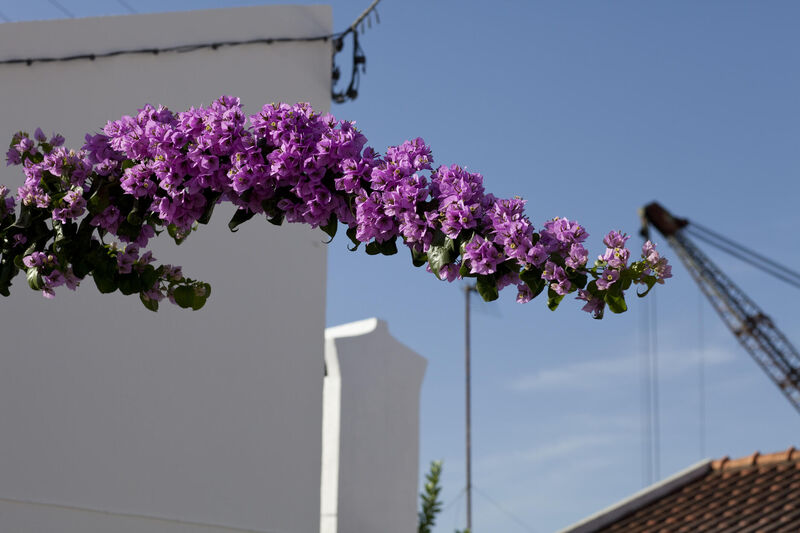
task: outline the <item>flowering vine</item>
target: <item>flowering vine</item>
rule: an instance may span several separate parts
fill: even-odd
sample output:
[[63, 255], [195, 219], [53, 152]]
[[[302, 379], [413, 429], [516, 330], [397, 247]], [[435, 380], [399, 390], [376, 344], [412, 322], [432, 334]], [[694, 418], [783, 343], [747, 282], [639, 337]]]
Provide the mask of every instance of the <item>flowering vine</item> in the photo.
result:
[[225, 95], [206, 108], [194, 108], [176, 114], [163, 107], [146, 106], [137, 113], [108, 123], [101, 134], [87, 135], [81, 151], [65, 150], [61, 135], [16, 133], [7, 154], [8, 165], [21, 165], [27, 179], [15, 197], [0, 185], [0, 294], [7, 296], [13, 277], [24, 270], [29, 286], [51, 298], [59, 285], [73, 289], [89, 275], [102, 293], [138, 294], [146, 307], [154, 312], [165, 297], [183, 308], [200, 309], [210, 295], [210, 285], [184, 276], [180, 267], [154, 264], [152, 253], [146, 250], [149, 240], [165, 230], [179, 245], [198, 225], [208, 223], [216, 205], [227, 200], [238, 208], [229, 224], [230, 230], [259, 214], [272, 223], [299, 222], [320, 228], [333, 239], [341, 222], [355, 250], [363, 243], [367, 254], [395, 254], [398, 240], [409, 248], [414, 266], [422, 266], [444, 281], [475, 277], [478, 292], [486, 301], [496, 299], [501, 288], [515, 286], [519, 303], [527, 302], [546, 290], [548, 307], [554, 310], [566, 295], [575, 292], [595, 318], [601, 318], [606, 307], [616, 313], [626, 311], [625, 292], [633, 284], [643, 285], [640, 297], [672, 274], [670, 266], [649, 241], [643, 246], [641, 259], [631, 262], [625, 234], [612, 230], [605, 238], [606, 252], [589, 265], [585, 228], [563, 217], [550, 220], [537, 232], [524, 212], [524, 199], [499, 199], [484, 191], [482, 176], [455, 165], [434, 168], [431, 150], [420, 137], [376, 154], [352, 123], [315, 113], [308, 104], [269, 104], [247, 121], [238, 99]]

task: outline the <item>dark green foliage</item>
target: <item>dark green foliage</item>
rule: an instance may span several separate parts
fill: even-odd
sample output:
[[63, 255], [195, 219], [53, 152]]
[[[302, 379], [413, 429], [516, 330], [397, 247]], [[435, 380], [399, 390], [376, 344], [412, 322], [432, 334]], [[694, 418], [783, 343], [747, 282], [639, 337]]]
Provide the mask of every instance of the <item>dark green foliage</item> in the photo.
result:
[[424, 486], [424, 491], [420, 494], [421, 502], [421, 508], [418, 514], [419, 519], [418, 528], [418, 533], [431, 533], [437, 515], [441, 512], [442, 504], [439, 498], [441, 490], [440, 481], [442, 466], [442, 461], [431, 461], [430, 470], [426, 477], [426, 482]]

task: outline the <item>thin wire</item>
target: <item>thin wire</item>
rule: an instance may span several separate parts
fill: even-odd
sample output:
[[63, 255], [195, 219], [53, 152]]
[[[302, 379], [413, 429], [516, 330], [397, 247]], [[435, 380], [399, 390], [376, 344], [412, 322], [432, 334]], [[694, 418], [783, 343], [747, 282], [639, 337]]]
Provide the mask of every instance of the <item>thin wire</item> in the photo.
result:
[[642, 485], [646, 487], [652, 484], [653, 480], [652, 473], [652, 443], [651, 439], [652, 433], [652, 396], [650, 388], [651, 379], [650, 360], [650, 306], [647, 304], [641, 307], [639, 336], [640, 340], [640, 387], [641, 403], [640, 407], [641, 425], [641, 450], [642, 472]]
[[658, 353], [658, 330], [657, 307], [656, 291], [651, 292], [652, 322], [652, 326], [651, 330], [652, 336], [651, 350], [652, 356], [652, 368], [653, 414], [653, 446], [654, 468], [654, 476], [655, 480], [660, 480], [660, 417], [659, 394], [659, 376]]
[[449, 508], [455, 503], [464, 495], [466, 491], [466, 487], [463, 487], [458, 493], [449, 503], [442, 507], [442, 512], [446, 511]]
[[465, 416], [465, 444], [466, 466], [466, 511], [467, 529], [472, 531], [472, 488], [471, 463], [472, 452], [471, 443], [471, 327], [470, 308], [471, 292], [477, 292], [476, 285], [466, 284], [465, 288]]
[[124, 0], [117, 0], [117, 2], [130, 12], [132, 14], [138, 14], [138, 12], [129, 4]]
[[101, 53], [79, 54], [70, 56], [54, 57], [20, 58], [1, 60], [0, 64], [25, 64], [30, 65], [34, 63], [65, 62], [79, 60], [92, 60], [123, 55], [140, 54], [152, 54], [167, 53], [171, 52], [184, 53], [210, 48], [215, 50], [221, 47], [230, 46], [238, 46], [252, 44], [265, 44], [269, 45], [288, 42], [305, 42], [326, 41], [332, 38], [332, 35], [320, 35], [322, 36], [306, 37], [264, 38], [236, 41], [223, 41], [174, 46], [170, 47], [158, 48], [127, 49]]
[[55, 0], [48, 0], [50, 4], [54, 6], [58, 9], [68, 17], [71, 18], [75, 18], [74, 14], [72, 13], [63, 6], [58, 2]]
[[358, 24], [362, 22], [376, 7], [380, 0], [374, 0], [355, 20], [350, 26], [347, 31], [355, 31]]
[[[800, 273], [797, 272], [768, 258], [756, 253], [704, 228], [700, 231], [694, 228], [693, 230], [691, 225], [685, 228], [690, 231], [691, 235], [749, 264], [750, 264], [796, 288], [800, 288]], [[723, 242], [715, 242], [708, 234]]]
[[[254, 44], [265, 44], [270, 45], [279, 43], [296, 42], [306, 42], [327, 41], [333, 39], [341, 39], [349, 33], [354, 32], [355, 26], [363, 20], [380, 0], [374, 0], [370, 6], [346, 29], [341, 32], [309, 37], [284, 37], [221, 41], [190, 44], [159, 48], [146, 48], [118, 50], [110, 52], [79, 54], [69, 56], [53, 57], [14, 58], [12, 59], [0, 60], [0, 64], [27, 64], [82, 60], [93, 60], [131, 54], [155, 54], [171, 52], [185, 53], [210, 48], [215, 50], [222, 47], [231, 46], [238, 46]], [[74, 18], [74, 16], [57, 3], [56, 0], [48, 0], [55, 6], [60, 8], [69, 16]], [[122, 0], [117, 0], [120, 4], [125, 5]]]
[[[457, 498], [458, 504], [455, 509], [453, 527], [454, 530], [456, 530], [458, 526], [460, 514], [461, 501], [463, 501], [459, 498], [458, 500]], [[464, 491], [467, 489], [463, 489]]]
[[698, 369], [699, 403], [698, 411], [699, 421], [699, 432], [700, 458], [706, 458], [706, 404], [705, 381], [705, 356], [704, 333], [704, 295], [702, 291], [698, 291], [698, 350], [699, 354]]
[[536, 529], [532, 526], [528, 524], [520, 518], [507, 509], [487, 495], [486, 493], [474, 485], [473, 484], [474, 491], [480, 495], [499, 510], [505, 514], [513, 520], [519, 525], [528, 531], [532, 533], [537, 533]]
[[350, 82], [346, 89], [337, 92], [336, 87], [341, 74], [339, 67], [334, 64], [332, 68], [332, 77], [331, 96], [334, 103], [345, 103], [348, 99], [353, 100], [357, 99], [360, 82], [360, 73], [366, 73], [366, 56], [359, 43], [357, 26], [361, 25], [361, 33], [364, 34], [364, 25], [363, 20], [373, 12], [375, 13], [377, 21], [379, 22], [376, 7], [380, 0], [374, 0], [354, 21], [347, 29], [339, 34], [332, 36], [333, 40], [334, 58], [338, 52], [342, 50], [343, 46], [343, 40], [348, 34], [352, 34], [352, 48], [353, 54], [351, 68], [351, 77]]
[[[79, 54], [59, 57], [48, 57], [16, 58], [0, 60], [0, 65], [9, 64], [25, 64], [30, 66], [34, 63], [65, 62], [79, 60], [89, 60], [135, 54], [151, 54], [156, 55], [163, 52], [176, 52], [183, 53], [210, 48], [214, 50], [226, 46], [239, 46], [253, 44], [264, 44], [271, 45], [276, 43], [329, 41], [333, 42], [332, 66], [331, 99], [335, 104], [357, 99], [360, 80], [360, 72], [366, 72], [366, 57], [358, 42], [357, 26], [361, 23], [363, 33], [363, 20], [374, 11], [376, 22], [380, 22], [376, 8], [380, 0], [374, 0], [349, 27], [341, 32], [310, 37], [263, 38], [238, 41], [227, 41], [200, 43], [161, 48], [150, 48], [117, 50], [112, 52]], [[336, 56], [343, 48], [343, 39], [349, 34], [353, 36], [353, 55], [351, 79], [347, 89], [341, 92], [335, 90], [340, 76], [340, 70], [335, 61]], [[72, 18], [75, 17], [55, 0], [48, 1]], [[116, 0], [135, 14], [137, 12], [123, 0]], [[3, 14], [2, 19], [11, 22]]]

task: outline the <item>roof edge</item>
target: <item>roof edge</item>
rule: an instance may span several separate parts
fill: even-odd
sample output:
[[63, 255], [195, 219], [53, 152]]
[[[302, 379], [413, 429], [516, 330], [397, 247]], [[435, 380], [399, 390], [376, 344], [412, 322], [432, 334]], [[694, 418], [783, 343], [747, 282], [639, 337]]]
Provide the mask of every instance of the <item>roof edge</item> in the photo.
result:
[[388, 334], [388, 326], [385, 321], [375, 317], [369, 318], [338, 325], [325, 328], [324, 335], [326, 339], [331, 339], [335, 340], [340, 338], [360, 336], [370, 334], [382, 329]]
[[598, 512], [560, 531], [559, 533], [592, 533], [610, 524], [658, 499], [682, 486], [687, 484], [703, 476], [712, 470], [712, 459], [705, 459], [657, 483], [643, 489], [629, 497]]

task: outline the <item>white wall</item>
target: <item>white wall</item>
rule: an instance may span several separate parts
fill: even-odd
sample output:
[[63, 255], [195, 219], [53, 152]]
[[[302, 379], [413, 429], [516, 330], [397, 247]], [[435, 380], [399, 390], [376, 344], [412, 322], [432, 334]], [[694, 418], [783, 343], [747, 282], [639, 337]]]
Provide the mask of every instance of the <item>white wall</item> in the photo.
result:
[[419, 464], [419, 402], [421, 385], [427, 363], [425, 359], [402, 344], [390, 335], [385, 322], [374, 318], [326, 329], [325, 357], [327, 372], [324, 388], [323, 449], [321, 495], [321, 533], [408, 533], [417, 530], [417, 476]]
[[[213, 292], [205, 308], [195, 313], [164, 304], [157, 315], [146, 310], [136, 296], [100, 295], [89, 278], [74, 294], [61, 287], [55, 300], [46, 300], [26, 287], [24, 276], [16, 280], [10, 297], [0, 301], [0, 530], [47, 532], [124, 531], [130, 521], [142, 516], [167, 519], [152, 528], [145, 519], [131, 531], [185, 531], [165, 526], [182, 521], [258, 531], [307, 533], [318, 530], [322, 366], [326, 259], [322, 233], [294, 225], [278, 228], [255, 218], [232, 235], [225, 225], [232, 212], [223, 210], [178, 248], [164, 235], [153, 251], [159, 261], [183, 265], [187, 276], [211, 282]], [[177, 54], [130, 56], [66, 63], [0, 66], [0, 137], [5, 145], [15, 130], [41, 128], [65, 134], [67, 146], [79, 148], [85, 132], [98, 130], [109, 120], [134, 112], [145, 103], [164, 104], [176, 111], [210, 102], [222, 94], [240, 95], [249, 114], [271, 101], [309, 101], [322, 111], [329, 107], [331, 49], [327, 42], [248, 46]], [[331, 29], [331, 10], [325, 6], [264, 6], [198, 12], [0, 24], [0, 59], [182, 44], [204, 41], [327, 34]], [[1, 167], [0, 182], [16, 188], [25, 179], [18, 168]], [[70, 508], [98, 510], [79, 519]]]

